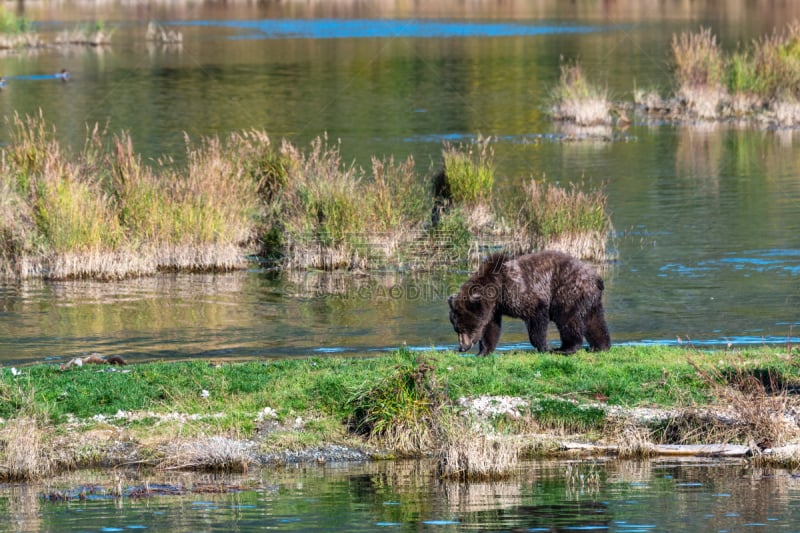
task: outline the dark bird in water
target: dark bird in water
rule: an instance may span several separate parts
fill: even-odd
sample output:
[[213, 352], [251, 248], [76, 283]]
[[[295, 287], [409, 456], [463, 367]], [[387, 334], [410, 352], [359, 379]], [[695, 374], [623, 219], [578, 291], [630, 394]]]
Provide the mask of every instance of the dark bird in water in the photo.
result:
[[5, 78], [0, 76], [0, 90], [4, 89], [6, 86], [6, 82]]
[[70, 80], [70, 74], [66, 69], [62, 69], [60, 72], [55, 74], [55, 77], [65, 82]]

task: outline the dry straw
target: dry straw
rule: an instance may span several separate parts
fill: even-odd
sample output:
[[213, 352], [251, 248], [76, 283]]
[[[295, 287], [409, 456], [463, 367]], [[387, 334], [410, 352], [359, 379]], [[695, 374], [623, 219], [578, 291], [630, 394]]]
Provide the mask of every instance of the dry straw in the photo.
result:
[[444, 478], [466, 481], [489, 480], [501, 479], [510, 475], [517, 466], [521, 445], [519, 438], [486, 433], [468, 419], [458, 417], [447, 420], [441, 427], [442, 432], [440, 446], [436, 453], [438, 475]]
[[0, 434], [0, 443], [4, 444], [0, 462], [0, 478], [10, 481], [22, 481], [38, 479], [47, 475], [51, 472], [50, 462], [44, 451], [43, 443], [44, 437], [34, 417], [22, 417], [8, 421]]
[[251, 444], [244, 441], [232, 439], [222, 436], [212, 436], [169, 443], [163, 452], [166, 458], [158, 466], [164, 469], [183, 469], [206, 470], [233, 472], [246, 472], [251, 464], [255, 462]]

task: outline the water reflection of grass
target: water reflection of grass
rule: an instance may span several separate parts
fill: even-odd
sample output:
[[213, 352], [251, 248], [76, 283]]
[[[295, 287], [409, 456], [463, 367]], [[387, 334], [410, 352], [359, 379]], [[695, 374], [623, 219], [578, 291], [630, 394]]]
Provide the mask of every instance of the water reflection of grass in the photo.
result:
[[[523, 453], [552, 449], [558, 440], [576, 432], [584, 439], [623, 443], [633, 435], [672, 442], [720, 441], [749, 444], [793, 442], [799, 431], [787, 429], [783, 416], [773, 416], [775, 407], [790, 408], [797, 383], [796, 349], [761, 348], [742, 351], [690, 351], [677, 347], [616, 347], [604, 354], [581, 353], [573, 357], [517, 353], [485, 358], [470, 358], [447, 352], [414, 353], [403, 350], [377, 358], [326, 357], [210, 365], [205, 361], [137, 363], [112, 372], [99, 365], [60, 371], [56, 365], [38, 365], [0, 373], [0, 477], [25, 479], [76, 466], [138, 462], [165, 467], [183, 466], [240, 469], [266, 461], [280, 461], [280, 451], [316, 449], [333, 444], [393, 455], [400, 451], [424, 454], [449, 449], [456, 458], [463, 448], [446, 448], [489, 435], [517, 446]], [[508, 396], [517, 398], [514, 409], [483, 411], [458, 399], [486, 397], [498, 408]], [[660, 415], [637, 415], [633, 408], [661, 408]], [[426, 438], [416, 439], [422, 427]], [[208, 451], [208, 462], [199, 456]]]
[[146, 165], [134, 151], [129, 135], [114, 135], [107, 150], [107, 133], [95, 127], [79, 154], [68, 153], [41, 117], [14, 118], [12, 139], [2, 153], [0, 240], [0, 268], [6, 276], [51, 278], [117, 278], [174, 270], [228, 270], [245, 266], [257, 254], [285, 269], [340, 269], [369, 268], [420, 270], [473, 262], [489, 251], [500, 249], [517, 252], [547, 247], [564, 249], [589, 260], [603, 261], [610, 227], [603, 194], [530, 183], [520, 199], [493, 196], [494, 169], [488, 140], [465, 146], [444, 145], [443, 169], [435, 180], [417, 175], [414, 160], [373, 159], [371, 173], [342, 161], [339, 148], [318, 137], [305, 152], [285, 141], [277, 148], [264, 132], [252, 130], [187, 144], [187, 169], [176, 169], [169, 160]]

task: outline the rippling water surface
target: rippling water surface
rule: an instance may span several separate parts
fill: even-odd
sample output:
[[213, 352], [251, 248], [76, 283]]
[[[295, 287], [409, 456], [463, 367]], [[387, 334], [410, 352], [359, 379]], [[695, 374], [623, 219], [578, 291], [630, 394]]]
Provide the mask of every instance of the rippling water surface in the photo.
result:
[[[614, 462], [524, 462], [514, 476], [501, 482], [467, 484], [441, 481], [432, 476], [432, 463], [381, 462], [363, 465], [334, 465], [259, 471], [246, 476], [155, 475], [123, 473], [121, 499], [107, 494], [116, 484], [114, 477], [82, 472], [53, 482], [46, 486], [0, 487], [0, 508], [11, 520], [0, 525], [2, 531], [70, 531], [97, 532], [147, 530], [182, 532], [279, 530], [284, 531], [538, 531], [680, 532], [798, 531], [800, 481], [788, 471], [744, 468], [737, 463], [693, 461]], [[50, 501], [56, 495], [75, 497], [83, 491], [84, 500]], [[142, 497], [144, 488], [149, 486], [152, 496]]]

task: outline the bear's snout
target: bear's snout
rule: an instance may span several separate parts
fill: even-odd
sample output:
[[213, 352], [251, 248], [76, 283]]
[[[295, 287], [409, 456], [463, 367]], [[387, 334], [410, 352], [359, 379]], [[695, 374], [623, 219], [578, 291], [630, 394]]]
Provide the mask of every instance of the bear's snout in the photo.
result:
[[459, 352], [465, 352], [469, 351], [472, 347], [474, 343], [472, 339], [466, 334], [462, 333], [463, 334], [459, 334]]

